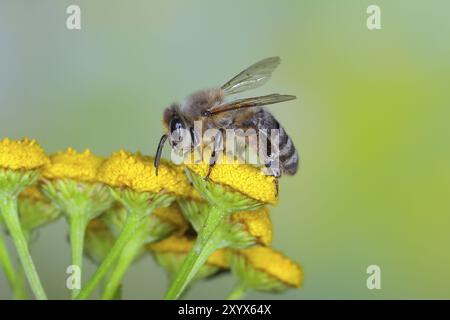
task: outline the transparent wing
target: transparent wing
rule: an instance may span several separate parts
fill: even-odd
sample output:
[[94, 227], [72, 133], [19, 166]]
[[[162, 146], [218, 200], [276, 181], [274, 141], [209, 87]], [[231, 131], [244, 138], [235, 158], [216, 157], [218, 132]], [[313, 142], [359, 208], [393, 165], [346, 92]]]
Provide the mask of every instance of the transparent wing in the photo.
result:
[[252, 107], [263, 106], [282, 102], [292, 100], [297, 98], [292, 95], [270, 94], [270, 95], [248, 98], [236, 100], [232, 102], [222, 104], [209, 109], [203, 112], [203, 116], [211, 116], [220, 113], [233, 110]]
[[223, 85], [221, 88], [224, 91], [225, 95], [230, 95], [257, 88], [261, 86], [266, 83], [269, 79], [272, 73], [280, 63], [280, 57], [269, 57], [258, 62], [243, 71], [237, 75], [232, 79]]

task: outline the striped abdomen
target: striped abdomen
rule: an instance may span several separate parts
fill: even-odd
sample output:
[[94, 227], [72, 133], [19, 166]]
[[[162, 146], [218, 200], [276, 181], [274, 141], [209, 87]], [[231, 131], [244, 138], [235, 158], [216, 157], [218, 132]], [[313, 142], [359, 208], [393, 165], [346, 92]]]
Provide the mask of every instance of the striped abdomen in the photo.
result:
[[[268, 135], [268, 139], [270, 139], [270, 129], [279, 129], [279, 151], [278, 155], [279, 159], [279, 165], [282, 173], [289, 175], [293, 175], [297, 172], [299, 161], [299, 156], [297, 151], [294, 145], [292, 140], [278, 121], [270, 112], [263, 108], [259, 109], [253, 117], [252, 121], [255, 125], [258, 130], [267, 130]], [[268, 149], [268, 155], [275, 152], [277, 151]], [[270, 144], [268, 141], [268, 147]], [[272, 156], [277, 156], [275, 154]]]

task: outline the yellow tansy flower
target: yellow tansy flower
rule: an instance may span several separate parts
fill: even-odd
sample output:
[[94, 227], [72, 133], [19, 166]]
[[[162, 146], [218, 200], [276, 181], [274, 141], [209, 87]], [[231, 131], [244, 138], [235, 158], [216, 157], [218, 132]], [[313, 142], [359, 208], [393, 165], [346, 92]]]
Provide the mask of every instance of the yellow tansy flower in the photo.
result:
[[[211, 181], [228, 187], [241, 193], [246, 195], [251, 198], [266, 203], [274, 204], [278, 201], [276, 186], [274, 177], [265, 174], [257, 167], [245, 164], [241, 164], [236, 161], [230, 164], [223, 163], [215, 165], [209, 177]], [[201, 163], [199, 164], [190, 164], [186, 166], [193, 172], [203, 177], [205, 177], [208, 171], [209, 164], [205, 163]]]
[[208, 259], [207, 263], [213, 266], [219, 267], [222, 268], [229, 268], [229, 262], [227, 257], [228, 253], [226, 249], [222, 249], [215, 251]]
[[45, 168], [42, 174], [45, 178], [52, 179], [70, 179], [83, 182], [95, 182], [97, 177], [97, 172], [99, 167], [103, 161], [103, 158], [96, 156], [88, 149], [81, 153], [77, 153], [77, 151], [72, 148], [68, 148], [66, 152], [61, 151], [50, 157], [51, 161]]
[[[185, 197], [191, 195], [195, 195], [186, 175], [173, 165], [166, 161], [162, 161], [159, 170], [158, 177], [155, 173], [154, 158], [144, 156], [139, 153], [133, 154], [122, 150], [112, 154], [100, 167], [98, 177], [100, 181], [114, 187], [126, 187], [138, 192], [146, 192], [157, 193], [164, 190], [176, 195]], [[195, 197], [199, 198], [199, 194]]]
[[153, 243], [148, 245], [147, 248], [154, 252], [159, 253], [170, 252], [182, 254], [189, 252], [190, 248], [192, 247], [193, 241], [189, 237], [185, 236], [171, 236], [163, 240], [155, 243]]
[[85, 240], [84, 253], [93, 261], [98, 264], [101, 263], [110, 251], [116, 239], [108, 227], [101, 218], [95, 218], [88, 223], [86, 230], [85, 236]]
[[43, 195], [37, 186], [34, 185], [26, 188], [20, 193], [19, 198], [27, 198], [37, 200], [43, 200], [48, 201]]
[[42, 148], [35, 140], [29, 140], [27, 137], [20, 141], [14, 141], [7, 138], [0, 141], [0, 213], [3, 221], [7, 227], [16, 248], [23, 268], [32, 290], [37, 299], [47, 299], [35, 267], [30, 255], [27, 241], [27, 237], [21, 225], [17, 203], [18, 196], [25, 188], [34, 184], [37, 180], [39, 176], [41, 168], [47, 164], [49, 160]]
[[251, 235], [255, 238], [259, 244], [265, 245], [269, 245], [272, 240], [272, 223], [270, 218], [269, 209], [266, 207], [262, 207], [258, 209], [251, 211], [243, 211], [232, 214], [230, 218], [232, 223], [241, 223], [248, 232]]
[[7, 169], [17, 170], [21, 169], [26, 170], [30, 170], [39, 168], [49, 163], [49, 159], [40, 145], [34, 140], [29, 140], [27, 137], [20, 141], [16, 141], [6, 138], [0, 141], [0, 167]]
[[172, 225], [177, 232], [181, 234], [185, 232], [188, 229], [189, 225], [187, 221], [182, 214], [178, 205], [175, 201], [173, 204], [168, 207], [156, 208], [152, 214], [152, 216], [158, 219], [162, 222], [168, 223], [168, 224]]
[[[146, 247], [150, 250], [155, 253], [172, 253], [182, 255], [187, 255], [191, 249], [194, 243], [195, 239], [185, 236], [180, 236], [174, 235], [156, 243], [150, 244]], [[208, 259], [207, 264], [218, 267], [223, 268], [228, 268], [228, 261], [225, 249], [220, 249], [213, 253]]]
[[[97, 171], [104, 159], [93, 154], [89, 150], [79, 153], [72, 148], [68, 148], [66, 152], [61, 151], [51, 156], [51, 162], [47, 165], [42, 173], [44, 179], [42, 189], [44, 194], [53, 202], [56, 207], [60, 208], [69, 221], [70, 227], [70, 241], [72, 249], [72, 264], [79, 266], [81, 275], [83, 268], [83, 254], [86, 225], [89, 221], [105, 211], [112, 205], [112, 197], [107, 187], [97, 181]], [[71, 291], [72, 298], [77, 296], [79, 289], [75, 289]]]
[[242, 255], [253, 268], [263, 272], [276, 279], [288, 286], [293, 287], [300, 287], [303, 281], [304, 275], [302, 268], [297, 264], [282, 254], [268, 247], [257, 246], [238, 251], [237, 254]]

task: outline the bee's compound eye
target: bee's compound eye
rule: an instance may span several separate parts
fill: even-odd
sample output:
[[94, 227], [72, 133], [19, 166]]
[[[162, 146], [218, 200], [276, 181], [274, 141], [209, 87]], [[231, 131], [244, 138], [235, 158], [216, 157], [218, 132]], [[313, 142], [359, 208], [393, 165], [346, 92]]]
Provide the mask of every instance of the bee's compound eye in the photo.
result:
[[170, 122], [170, 132], [172, 136], [172, 138], [176, 141], [181, 141], [184, 129], [184, 125], [180, 118], [172, 118]]
[[172, 118], [170, 122], [170, 132], [173, 133], [176, 131], [179, 131], [184, 128], [182, 121], [178, 118]]

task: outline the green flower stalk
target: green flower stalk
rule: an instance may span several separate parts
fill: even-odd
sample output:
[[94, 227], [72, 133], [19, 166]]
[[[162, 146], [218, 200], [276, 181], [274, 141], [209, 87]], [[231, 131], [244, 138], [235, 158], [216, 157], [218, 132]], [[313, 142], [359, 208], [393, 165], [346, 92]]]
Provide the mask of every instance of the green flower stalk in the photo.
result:
[[241, 250], [234, 250], [229, 255], [229, 263], [233, 274], [237, 277], [238, 281], [234, 289], [230, 294], [227, 299], [232, 300], [240, 299], [244, 297], [247, 291], [251, 290], [262, 291], [272, 291], [279, 292], [291, 288], [297, 288], [301, 286], [303, 282], [304, 274], [302, 269], [299, 265], [280, 253], [268, 247], [259, 246], [255, 246], [250, 248]]
[[[34, 185], [23, 189], [25, 190], [18, 195], [18, 212], [21, 228], [29, 246], [34, 237], [36, 230], [41, 227], [58, 219], [60, 215], [60, 211], [51, 204], [42, 194], [36, 185]], [[2, 255], [1, 260], [5, 261], [5, 268], [7, 270], [7, 277], [9, 280], [13, 293], [14, 298], [22, 300], [27, 298], [27, 293], [24, 287], [24, 278], [23, 269], [20, 267], [15, 270], [11, 261], [6, 262], [4, 259], [10, 259], [3, 242], [1, 247]], [[0, 214], [0, 224], [4, 224], [1, 217]]]
[[24, 287], [22, 273], [16, 270], [15, 269], [10, 257], [9, 253], [4, 240], [3, 234], [0, 231], [0, 264], [4, 270], [6, 277], [11, 289], [13, 294], [13, 298], [16, 300], [22, 300], [27, 299], [28, 295]]
[[[86, 229], [84, 253], [98, 267], [107, 256], [111, 250], [117, 238], [110, 229], [100, 216], [90, 221]], [[110, 269], [105, 276], [102, 282], [102, 288], [103, 292], [110, 278], [111, 271]], [[121, 299], [121, 288], [119, 288], [114, 295], [114, 299]], [[114, 209], [119, 206], [114, 205], [113, 208], [109, 209], [107, 212]]]
[[[97, 171], [103, 160], [103, 159], [94, 155], [88, 150], [78, 154], [73, 148], [68, 148], [66, 152], [59, 152], [51, 157], [51, 163], [47, 165], [43, 173], [44, 180], [42, 185], [42, 189], [45, 196], [51, 200], [53, 204], [63, 212], [69, 222], [70, 230], [70, 241], [72, 249], [72, 265], [77, 266], [80, 271], [81, 280], [83, 275], [83, 252], [85, 233], [88, 222], [110, 207], [113, 200], [106, 186], [96, 181], [97, 177]], [[74, 298], [78, 295], [80, 288], [71, 288], [71, 297]]]
[[9, 283], [11, 288], [14, 289], [16, 281], [15, 276], [15, 272], [14, 267], [11, 261], [2, 233], [0, 233], [0, 263], [5, 272], [6, 277]]
[[[162, 239], [175, 232], [181, 234], [185, 232], [188, 227], [187, 221], [183, 217], [177, 204], [172, 202], [172, 205], [166, 208], [158, 208], [144, 220], [124, 248], [118, 259], [116, 264], [106, 285], [101, 299], [109, 300], [114, 298], [116, 293], [120, 287], [124, 276], [130, 265], [140, 256], [145, 252], [145, 246]], [[123, 228], [126, 222], [127, 213], [125, 208], [119, 208], [106, 212], [102, 217], [110, 227], [114, 234], [118, 235]]]
[[[156, 176], [152, 158], [146, 157], [139, 154], [132, 154], [120, 150], [103, 163], [99, 170], [99, 180], [111, 186], [111, 190], [117, 201], [121, 203], [126, 209], [126, 218], [124, 218], [123, 226], [113, 247], [87, 284], [76, 298], [85, 299], [89, 297], [117, 260], [128, 243], [136, 237], [136, 243], [149, 240], [144, 240], [146, 236], [137, 231], [148, 229], [148, 216], [156, 209], [170, 206], [176, 195], [182, 195], [185, 191], [191, 189], [187, 179], [169, 164], [163, 162], [160, 168], [159, 176]], [[130, 260], [136, 249], [129, 249], [124, 256], [124, 260]], [[119, 269], [117, 279], [125, 272], [125, 267], [119, 264]]]
[[27, 239], [21, 227], [18, 211], [17, 199], [19, 195], [26, 187], [30, 186], [36, 182], [40, 174], [40, 169], [50, 161], [40, 146], [33, 140], [24, 139], [20, 141], [12, 141], [6, 138], [0, 142], [0, 210], [5, 224], [11, 236], [15, 246], [21, 263], [31, 288], [34, 294], [37, 299], [47, 299], [47, 297], [41, 283], [29, 251]]
[[159, 207], [164, 207], [170, 205], [173, 201], [175, 197], [165, 194], [138, 193], [131, 190], [125, 190], [123, 191], [112, 191], [119, 198], [127, 209], [127, 217], [121, 232], [110, 251], [76, 299], [85, 299], [89, 297], [103, 278], [105, 277], [110, 269], [120, 256], [123, 250], [130, 241], [136, 235], [138, 231], [146, 222], [146, 218], [154, 210]]
[[[25, 188], [25, 190], [19, 194], [18, 201], [18, 211], [21, 228], [29, 246], [36, 237], [36, 230], [39, 228], [56, 220], [60, 217], [60, 211], [55, 207], [42, 195], [37, 186], [33, 185], [33, 186]], [[10, 282], [14, 298], [22, 300], [28, 297], [25, 287], [25, 276], [23, 272], [23, 268], [19, 267], [15, 270], [13, 269], [11, 261], [9, 262], [7, 268], [12, 271], [7, 272], [7, 275]], [[10, 259], [7, 257], [6, 246], [2, 250], [5, 254], [5, 259]], [[0, 217], [0, 225], [2, 222], [1, 215]]]
[[258, 168], [244, 165], [227, 165], [223, 164], [215, 167], [208, 182], [204, 180], [207, 170], [207, 166], [193, 165], [189, 167], [188, 173], [195, 188], [208, 204], [194, 204], [193, 202], [179, 201], [184, 213], [198, 233], [195, 243], [189, 253], [184, 260], [183, 264], [165, 296], [165, 299], [178, 299], [187, 286], [207, 260], [212, 253], [222, 248], [245, 248], [255, 244], [256, 239], [242, 229], [240, 224], [234, 223], [231, 219], [232, 214], [239, 211], [250, 211], [258, 209], [266, 203], [276, 203], [277, 195], [275, 182], [273, 178], [263, 174]]
[[[166, 271], [170, 282], [173, 281], [180, 270], [183, 264], [184, 259], [192, 248], [195, 241], [195, 237], [184, 235], [173, 235], [163, 240], [146, 246], [146, 247], [152, 254], [157, 263]], [[207, 259], [206, 263], [202, 266], [194, 277], [189, 285], [189, 287], [193, 285], [196, 282], [206, 278], [209, 278], [225, 270], [229, 269], [227, 255], [225, 249], [222, 249], [215, 252]]]

